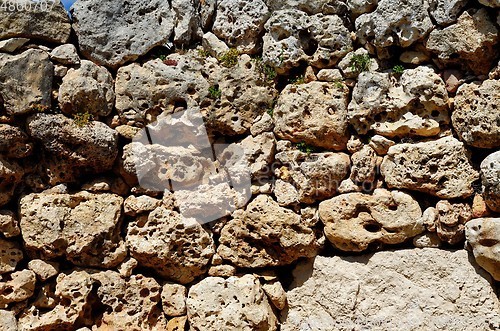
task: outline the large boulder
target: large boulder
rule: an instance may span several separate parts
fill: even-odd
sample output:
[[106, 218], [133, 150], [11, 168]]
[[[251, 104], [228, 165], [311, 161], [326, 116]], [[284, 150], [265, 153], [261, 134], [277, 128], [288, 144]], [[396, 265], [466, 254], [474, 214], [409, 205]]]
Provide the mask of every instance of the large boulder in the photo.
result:
[[476, 83], [464, 84], [458, 89], [454, 104], [455, 104], [454, 110], [452, 114], [452, 120], [453, 126], [458, 135], [466, 144], [479, 148], [498, 148], [500, 145], [500, 108], [499, 104], [500, 96], [500, 80], [485, 80], [480, 84]]
[[30, 49], [20, 54], [12, 55], [0, 53], [0, 94], [3, 100], [3, 106], [9, 115], [17, 115], [27, 113], [37, 106], [50, 107], [51, 103], [51, 94], [54, 66], [50, 61], [47, 53], [41, 50], [35, 49]]
[[187, 300], [187, 312], [190, 325], [194, 330], [219, 330], [223, 331], [238, 330], [269, 331], [273, 331], [277, 329], [277, 319], [258, 279], [253, 275], [247, 274], [240, 277], [230, 277], [226, 279], [219, 277], [209, 277], [194, 285], [190, 288]]
[[427, 1], [421, 0], [411, 0], [407, 1], [401, 0], [396, 1], [390, 0], [379, 0], [375, 11], [361, 15], [355, 20], [356, 33], [361, 43], [368, 42], [380, 49], [391, 46], [396, 46], [407, 47], [426, 36], [428, 32], [432, 30], [433, 24], [429, 14], [429, 5]]
[[308, 16], [305, 12], [295, 9], [285, 9], [274, 12], [265, 25], [266, 33], [263, 38], [263, 61], [275, 68], [279, 72], [285, 72], [305, 61], [318, 68], [325, 68], [334, 65], [344, 56], [352, 50], [352, 41], [350, 33], [339, 16], [319, 14]]
[[451, 136], [447, 136], [437, 140], [412, 144], [408, 143], [398, 144], [389, 148], [388, 152], [383, 161], [380, 170], [389, 188], [408, 189], [423, 192], [445, 199], [471, 196], [473, 192], [472, 183], [479, 179], [479, 175], [472, 165], [469, 159], [469, 152], [465, 149], [464, 144]]
[[286, 205], [280, 195], [287, 195], [291, 194], [290, 190], [294, 191], [298, 198], [296, 202], [309, 203], [330, 198], [336, 194], [339, 184], [347, 175], [349, 171], [350, 161], [349, 156], [344, 153], [311, 153], [309, 154], [297, 150], [293, 151], [284, 151], [276, 154], [276, 159], [283, 166], [275, 171], [278, 178], [283, 181], [292, 185], [291, 187], [284, 192], [280, 192], [274, 191], [280, 204]]
[[422, 215], [421, 209], [417, 201], [408, 194], [398, 191], [388, 191], [384, 189], [376, 189], [372, 195], [360, 193], [349, 193], [321, 202], [319, 206], [319, 216], [325, 226], [324, 231], [327, 238], [336, 248], [345, 251], [361, 251], [367, 249], [371, 243], [398, 244], [423, 232], [425, 228], [419, 221]]
[[264, 1], [260, 0], [249, 1], [241, 0], [223, 0], [218, 2], [214, 25], [213, 26], [213, 33], [218, 37], [226, 42], [230, 47], [236, 47], [240, 52], [252, 54], [258, 52], [261, 46], [260, 42], [260, 36], [264, 29], [264, 24], [270, 16], [270, 12]]
[[168, 65], [158, 59], [148, 61], [142, 65], [135, 63], [120, 68], [117, 73], [115, 86], [116, 98], [116, 108], [123, 124], [132, 124], [136, 122], [142, 123], [146, 122], [146, 115], [154, 112], [154, 108], [165, 109], [181, 106], [193, 107], [198, 106], [207, 98], [210, 85], [201, 73], [202, 66], [191, 53], [183, 55], [177, 53], [168, 56], [166, 60], [171, 60], [173, 65]]
[[431, 68], [422, 66], [414, 69], [405, 70], [398, 81], [388, 73], [370, 72], [364, 72], [359, 75], [348, 110], [349, 120], [359, 134], [365, 134], [371, 130], [378, 134], [389, 137], [400, 136], [435, 136], [441, 131], [440, 125], [449, 123], [448, 107], [447, 105], [448, 97], [444, 81]]
[[132, 256], [143, 266], [152, 268], [162, 276], [183, 284], [192, 282], [195, 278], [206, 272], [208, 264], [214, 252], [214, 244], [211, 235], [203, 229], [201, 225], [193, 218], [185, 218], [178, 213], [159, 206], [148, 215], [141, 215], [131, 222], [127, 229], [126, 241]]
[[122, 0], [110, 2], [104, 2], [97, 0], [78, 0], [72, 7], [73, 28], [76, 33], [80, 49], [83, 55], [94, 62], [114, 68], [118, 67], [127, 62], [132, 61], [145, 54], [156, 46], [163, 45], [169, 40], [174, 28], [174, 14], [168, 0], [154, 0], [146, 2], [138, 0]]
[[93, 194], [83, 191], [72, 195], [44, 193], [27, 195], [20, 200], [20, 212], [21, 216], [20, 225], [26, 249], [46, 259], [52, 259], [63, 256], [76, 265], [110, 268], [115, 266], [125, 258], [126, 252], [124, 243], [120, 236], [122, 198], [113, 194]]
[[313, 227], [312, 221], [304, 219], [299, 215], [288, 209], [280, 207], [269, 195], [259, 195], [243, 210], [238, 210], [233, 213], [233, 218], [222, 228], [217, 252], [222, 258], [230, 261], [236, 266], [250, 268], [288, 265], [301, 257], [311, 257], [315, 255], [319, 246]]
[[53, 178], [62, 178], [62, 182], [66, 177], [71, 178], [71, 174], [84, 173], [98, 173], [110, 170], [118, 153], [118, 133], [114, 130], [110, 128], [104, 123], [96, 121], [91, 121], [79, 124], [74, 120], [66, 117], [60, 114], [55, 115], [42, 113], [31, 116], [27, 121], [27, 126], [29, 135], [39, 141], [50, 157], [57, 158], [57, 163], [67, 165], [59, 168], [55, 165], [56, 174], [53, 168], [50, 175]]
[[370, 329], [375, 330], [448, 330], [453, 331], [498, 329], [500, 325], [500, 308], [499, 301], [491, 284], [491, 277], [471, 263], [466, 250], [451, 251], [426, 248], [379, 252], [358, 256], [338, 257], [316, 257], [313, 263], [302, 263], [293, 272], [294, 279], [287, 294], [289, 309], [282, 314], [282, 331], [301, 330], [305, 331], [354, 330]]
[[490, 209], [496, 212], [500, 212], [500, 151], [488, 155], [481, 163], [481, 177], [484, 190], [483, 194], [485, 202]]
[[70, 69], [64, 77], [59, 89], [58, 99], [61, 110], [67, 114], [88, 113], [96, 116], [107, 116], [113, 110], [115, 98], [114, 89], [114, 82], [112, 76], [106, 68], [98, 66], [90, 61], [82, 60], [80, 66], [76, 69]]
[[207, 61], [203, 69], [208, 76], [208, 80], [218, 87], [220, 94], [220, 98], [205, 108], [206, 120], [207, 128], [220, 133], [230, 135], [247, 134], [255, 119], [261, 115], [272, 106], [272, 101], [276, 97], [277, 93], [276, 89], [270, 83], [269, 77], [265, 77], [265, 72], [262, 72], [262, 65], [255, 61], [248, 55], [244, 54], [238, 58], [238, 63], [234, 66], [229, 68]]
[[500, 281], [500, 218], [479, 218], [466, 223], [465, 231], [467, 242], [471, 247], [476, 261], [480, 266], [490, 273], [495, 280]]
[[442, 67], [453, 65], [457, 65], [472, 71], [476, 74], [487, 74], [493, 65], [498, 51], [496, 47], [498, 40], [498, 30], [495, 25], [490, 19], [487, 10], [483, 8], [472, 15], [465, 11], [458, 19], [457, 23], [443, 29], [435, 29], [430, 34], [426, 44], [426, 48], [438, 56], [438, 61]]
[[[59, 0], [49, 1], [35, 1], [31, 0], [23, 1], [18, 1], [0, 0], [2, 15], [0, 15], [0, 39], [4, 39], [14, 37], [21, 37], [39, 39], [49, 42], [61, 44], [67, 42], [70, 36], [71, 28], [70, 20], [64, 7]], [[14, 5], [14, 10], [10, 9]]]
[[275, 124], [274, 131], [277, 137], [299, 143], [303, 142], [310, 145], [328, 149], [339, 150], [345, 149], [348, 138], [347, 125], [347, 107], [349, 94], [349, 90], [345, 85], [340, 88], [336, 87], [334, 83], [320, 82], [310, 82], [312, 83], [298, 85], [292, 84], [287, 85], [280, 95], [273, 113]]

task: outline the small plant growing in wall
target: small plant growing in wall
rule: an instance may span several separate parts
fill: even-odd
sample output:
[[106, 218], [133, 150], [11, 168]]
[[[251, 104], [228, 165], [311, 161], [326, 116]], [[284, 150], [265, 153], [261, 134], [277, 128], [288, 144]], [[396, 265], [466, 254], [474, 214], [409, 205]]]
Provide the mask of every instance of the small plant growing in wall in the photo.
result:
[[350, 68], [352, 71], [360, 73], [361, 72], [368, 71], [370, 68], [370, 58], [368, 54], [354, 54], [351, 59], [350, 62]]
[[218, 60], [221, 64], [222, 65], [226, 67], [232, 67], [234, 66], [238, 63], [238, 59], [239, 53], [237, 49], [232, 48], [224, 54], [218, 58]]
[[290, 79], [289, 82], [291, 84], [297, 85], [306, 84], [304, 75], [300, 75]]
[[77, 127], [83, 127], [90, 124], [90, 123], [93, 119], [93, 115], [88, 112], [83, 112], [85, 113], [77, 113], [73, 115], [74, 123]]
[[264, 63], [261, 57], [254, 58], [255, 66], [261, 80], [268, 82], [272, 81], [277, 77], [277, 73], [274, 67], [273, 67], [268, 64]]
[[222, 93], [218, 85], [211, 85], [208, 90], [210, 98], [216, 100], [220, 99], [222, 94]]
[[341, 80], [338, 80], [334, 81], [334, 86], [338, 89], [343, 89], [344, 85], [342, 81]]
[[302, 152], [307, 154], [309, 155], [312, 153], [316, 152], [317, 149], [313, 146], [309, 145], [308, 144], [304, 142], [300, 142], [300, 143], [295, 144], [295, 147]]
[[30, 106], [30, 109], [33, 111], [41, 113], [48, 112], [50, 109], [50, 107], [44, 105], [38, 104], [34, 104]]
[[394, 74], [400, 75], [404, 72], [405, 68], [401, 65], [395, 65], [392, 70]]

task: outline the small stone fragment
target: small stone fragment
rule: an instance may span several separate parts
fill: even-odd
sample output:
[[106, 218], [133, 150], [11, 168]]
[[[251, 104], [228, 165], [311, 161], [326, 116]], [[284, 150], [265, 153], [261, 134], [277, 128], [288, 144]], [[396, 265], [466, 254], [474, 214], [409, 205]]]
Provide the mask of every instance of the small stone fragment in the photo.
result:
[[166, 283], [162, 288], [161, 295], [163, 312], [168, 316], [174, 317], [181, 316], [186, 314], [186, 306], [187, 288], [182, 285], [171, 283]]
[[45, 281], [50, 278], [57, 275], [59, 272], [59, 264], [56, 262], [46, 262], [42, 260], [38, 259], [34, 259], [36, 260], [31, 260], [28, 264], [28, 268], [36, 274], [41, 281]]

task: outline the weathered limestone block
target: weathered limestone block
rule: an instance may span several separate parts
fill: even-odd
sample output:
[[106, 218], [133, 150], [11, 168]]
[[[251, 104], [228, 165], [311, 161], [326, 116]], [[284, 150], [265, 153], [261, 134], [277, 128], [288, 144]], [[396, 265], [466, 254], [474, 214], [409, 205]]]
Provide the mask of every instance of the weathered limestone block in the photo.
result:
[[239, 277], [234, 276], [227, 279], [216, 277], [209, 277], [194, 285], [190, 288], [187, 300], [187, 309], [190, 326], [196, 330], [239, 330], [272, 331], [277, 329], [277, 319], [260, 284], [259, 280], [255, 276], [249, 274]]
[[29, 140], [27, 134], [18, 127], [5, 124], [0, 124], [0, 153], [4, 155], [9, 158], [22, 158], [28, 156], [32, 153], [33, 149], [33, 144]]
[[73, 4], [72, 9], [73, 28], [77, 36], [80, 49], [84, 56], [97, 63], [116, 68], [127, 62], [132, 61], [145, 54], [156, 46], [165, 44], [173, 32], [174, 26], [174, 14], [168, 0], [156, 0], [145, 2], [137, 0], [102, 2], [98, 0], [84, 0]]
[[192, 218], [185, 218], [176, 212], [160, 206], [148, 215], [139, 216], [128, 225], [126, 241], [132, 256], [143, 266], [152, 268], [165, 278], [171, 279], [182, 284], [190, 283], [197, 277], [201, 275], [207, 270], [207, 266], [214, 252], [213, 238]]
[[38, 49], [30, 49], [20, 54], [12, 55], [0, 53], [0, 95], [2, 96], [3, 106], [9, 115], [17, 115], [31, 112], [32, 108], [37, 106], [50, 107], [51, 103], [51, 92], [54, 66], [50, 61], [47, 53]]
[[388, 191], [384, 189], [376, 189], [372, 195], [360, 193], [349, 193], [321, 202], [319, 206], [319, 216], [325, 226], [324, 232], [328, 240], [337, 248], [344, 251], [363, 251], [372, 243], [398, 244], [421, 233], [425, 230], [424, 226], [418, 222], [422, 214], [419, 204], [414, 198], [407, 194], [399, 191]]
[[16, 271], [11, 274], [5, 275], [0, 276], [0, 307], [5, 308], [9, 304], [15, 302], [20, 302], [29, 298], [33, 295], [35, 289], [36, 277], [32, 271], [28, 270], [24, 270], [20, 271]]
[[470, 162], [467, 151], [461, 142], [449, 136], [433, 141], [411, 144], [405, 143], [391, 146], [381, 165], [381, 173], [389, 188], [409, 189], [424, 192], [445, 199], [471, 196], [473, 192], [472, 183], [479, 178], [479, 174], [475, 171]]
[[115, 99], [113, 78], [106, 68], [98, 66], [90, 61], [82, 60], [81, 65], [76, 69], [70, 69], [63, 79], [62, 83], [59, 88], [58, 101], [62, 112], [67, 114], [88, 113], [96, 116], [108, 116], [113, 109]]
[[84, 191], [74, 194], [53, 194], [49, 193], [31, 194], [23, 197], [20, 202], [20, 210], [21, 218], [20, 225], [26, 248], [48, 259], [64, 256], [75, 265], [86, 266], [105, 267], [110, 268], [115, 266], [125, 258], [126, 250], [120, 234], [122, 198], [113, 194], [91, 194]]
[[287, 295], [289, 309], [282, 313], [282, 331], [324, 331], [337, 330], [342, 331], [362, 329], [383, 330], [448, 330], [452, 331], [493, 329], [500, 328], [499, 302], [491, 283], [491, 279], [487, 273], [479, 270], [471, 263], [466, 250], [451, 251], [429, 248], [378, 252], [366, 255], [346, 257], [316, 257], [313, 263], [300, 264], [293, 273], [294, 280]]
[[345, 149], [348, 138], [347, 127], [347, 109], [349, 90], [347, 87], [337, 88], [333, 83], [319, 82], [310, 82], [312, 83], [298, 85], [290, 84], [282, 91], [273, 114], [275, 125], [274, 131], [277, 137], [290, 140], [297, 143], [302, 142], [315, 146], [336, 150], [341, 150]]
[[466, 84], [462, 85], [458, 90], [454, 102], [455, 106], [452, 115], [452, 120], [453, 126], [458, 135], [465, 143], [474, 147], [483, 148], [498, 148], [500, 145], [500, 107], [499, 103], [500, 97], [500, 80], [485, 80], [480, 84], [476, 83]]
[[288, 209], [280, 207], [269, 195], [259, 195], [243, 210], [234, 211], [233, 218], [223, 228], [221, 233], [217, 252], [223, 259], [231, 261], [236, 266], [249, 268], [256, 267], [277, 266], [289, 264], [301, 257], [311, 257], [315, 255], [319, 245], [312, 227], [315, 224], [310, 224], [299, 215]]
[[500, 151], [491, 154], [484, 159], [481, 164], [481, 175], [484, 193], [483, 194], [486, 205], [492, 210], [496, 212], [500, 212]]
[[500, 280], [500, 218], [478, 218], [470, 221], [466, 223], [465, 230], [466, 238], [468, 243], [472, 247], [473, 253], [477, 263], [489, 273], [498, 281]]
[[20, 246], [16, 242], [8, 241], [0, 238], [0, 275], [3, 274], [14, 271], [17, 265], [23, 258], [23, 253]]

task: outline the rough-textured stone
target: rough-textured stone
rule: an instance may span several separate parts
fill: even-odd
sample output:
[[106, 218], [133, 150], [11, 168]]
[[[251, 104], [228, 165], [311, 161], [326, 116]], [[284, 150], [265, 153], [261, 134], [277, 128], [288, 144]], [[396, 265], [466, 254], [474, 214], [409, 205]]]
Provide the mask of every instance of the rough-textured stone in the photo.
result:
[[[48, 1], [44, 2], [26, 1], [15, 1], [1, 0], [0, 4], [2, 7], [2, 14], [0, 17], [0, 39], [15, 37], [23, 37], [37, 39], [57, 43], [65, 43], [69, 38], [71, 30], [70, 22], [66, 11], [60, 1]], [[20, 11], [16, 8], [10, 11], [8, 7], [13, 5], [22, 6]]]
[[288, 209], [280, 207], [270, 196], [260, 195], [249, 204], [245, 210], [239, 210], [233, 213], [233, 218], [222, 229], [217, 252], [222, 258], [230, 261], [235, 265], [241, 267], [255, 267], [276, 266], [289, 264], [301, 257], [310, 257], [315, 255], [319, 246], [312, 228], [313, 224], [308, 224], [307, 220], [302, 220], [301, 216]]
[[382, 0], [378, 2], [376, 10], [370, 13], [363, 14], [356, 19], [355, 23], [357, 35], [361, 43], [369, 42], [378, 48], [388, 47], [394, 45], [405, 47], [409, 46], [426, 35], [433, 27], [432, 21], [429, 16], [429, 5], [427, 1], [421, 0], [400, 1], [386, 0]]
[[53, 73], [53, 64], [50, 62], [48, 54], [41, 50], [31, 49], [17, 55], [0, 54], [0, 94], [3, 100], [3, 106], [8, 114], [23, 114], [29, 112], [33, 106], [40, 106], [49, 107], [51, 103], [51, 92]]
[[14, 213], [10, 211], [6, 210], [0, 210], [0, 232], [4, 237], [9, 238], [17, 236], [21, 233], [19, 228], [17, 219]]
[[270, 165], [274, 159], [274, 154], [276, 150], [276, 141], [273, 133], [267, 132], [254, 137], [248, 136], [237, 144], [243, 149], [245, 162], [250, 169], [251, 174], [256, 178], [270, 171]]
[[183, 284], [190, 282], [206, 271], [209, 260], [214, 253], [214, 245], [211, 237], [195, 219], [184, 217], [173, 211], [159, 207], [147, 216], [139, 216], [128, 225], [126, 241], [132, 255], [141, 265], [152, 268], [164, 277], [174, 280]]
[[81, 0], [73, 4], [72, 9], [73, 27], [77, 36], [81, 52], [88, 58], [97, 63], [115, 68], [127, 62], [132, 61], [145, 54], [156, 46], [161, 45], [168, 41], [174, 29], [174, 14], [167, 0], [156, 0], [145, 2], [137, 0], [105, 2], [97, 0]]
[[294, 142], [303, 142], [315, 146], [336, 150], [341, 150], [345, 149], [348, 137], [347, 130], [347, 107], [349, 91], [347, 87], [337, 88], [333, 83], [315, 82], [298, 85], [290, 84], [282, 91], [273, 114], [275, 125], [274, 131], [277, 137], [290, 140]]
[[88, 312], [90, 308], [89, 297], [94, 282], [90, 277], [88, 273], [84, 271], [73, 271], [70, 273], [63, 273], [59, 274], [56, 281], [55, 296], [57, 300], [57, 304], [51, 309], [40, 309], [33, 305], [30, 306], [23, 311], [19, 317], [19, 331], [40, 330], [52, 330], [56, 329], [61, 330], [67, 329], [68, 330], [73, 329], [77, 320], [84, 317], [85, 312]]
[[452, 251], [425, 248], [394, 251], [379, 252], [367, 255], [348, 257], [317, 257], [312, 264], [301, 264], [294, 272], [295, 279], [287, 295], [289, 309], [282, 314], [282, 331], [301, 330], [305, 331], [354, 330], [450, 330], [450, 331], [495, 329], [500, 327], [499, 302], [490, 283], [490, 277], [470, 263], [466, 250]]
[[478, 218], [470, 221], [466, 223], [465, 232], [467, 241], [472, 248], [475, 259], [478, 264], [492, 275], [495, 280], [500, 281], [500, 218]]
[[11, 199], [15, 189], [20, 182], [24, 174], [24, 170], [18, 163], [14, 161], [8, 160], [0, 156], [0, 206], [7, 204]]
[[376, 7], [378, 3], [378, 0], [347, 0], [346, 2], [348, 7], [353, 15], [358, 16], [362, 14], [372, 12]]
[[390, 147], [395, 145], [395, 142], [380, 135], [375, 135], [371, 137], [369, 144], [369, 146], [373, 148], [378, 155], [386, 155]]
[[469, 205], [461, 203], [451, 203], [448, 201], [443, 200], [436, 203], [437, 217], [435, 226], [436, 228], [436, 232], [438, 236], [442, 241], [452, 245], [460, 243], [464, 238], [464, 231], [465, 225], [472, 217], [472, 212]]
[[479, 4], [480, 3], [486, 6], [494, 8], [499, 8], [500, 6], [500, 1], [498, 0], [479, 0]]
[[372, 243], [398, 244], [421, 233], [425, 230], [424, 226], [418, 222], [422, 214], [419, 204], [414, 198], [407, 194], [399, 191], [388, 191], [384, 189], [376, 189], [372, 195], [360, 193], [349, 193], [321, 202], [319, 206], [319, 217], [325, 225], [324, 229], [327, 239], [336, 247], [344, 251], [363, 251]]
[[142, 66], [136, 63], [122, 67], [117, 72], [115, 88], [116, 96], [116, 108], [123, 124], [146, 121], [146, 115], [154, 111], [154, 107], [166, 109], [185, 103], [188, 107], [199, 106], [208, 95], [209, 84], [201, 73], [201, 64], [189, 53], [185, 55], [173, 54], [168, 56], [167, 60], [175, 61], [176, 65], [168, 65], [157, 59], [146, 62]]
[[483, 195], [486, 205], [492, 210], [496, 212], [500, 212], [500, 151], [491, 154], [484, 159], [481, 164], [481, 175], [484, 193]]
[[257, 64], [250, 56], [244, 54], [238, 58], [238, 63], [234, 66], [229, 68], [223, 67], [211, 62], [207, 62], [203, 70], [208, 75], [211, 82], [214, 82], [221, 92], [220, 99], [213, 103], [204, 110], [206, 118], [205, 121], [208, 128], [216, 132], [231, 135], [247, 133], [252, 125], [255, 119], [264, 113], [271, 105], [277, 93], [274, 87], [269, 83], [258, 69]]
[[161, 295], [163, 312], [168, 316], [172, 316], [172, 317], [184, 315], [186, 314], [186, 307], [187, 287], [178, 284], [168, 283], [162, 287]]
[[52, 277], [57, 275], [59, 272], [59, 264], [55, 262], [46, 262], [42, 260], [36, 259], [35, 259], [28, 262], [28, 268], [36, 274], [41, 281], [44, 281]]
[[67, 65], [76, 65], [80, 64], [80, 59], [77, 52], [76, 47], [72, 44], [64, 44], [53, 49], [49, 54], [51, 59], [62, 64]]
[[160, 331], [166, 329], [166, 320], [159, 307], [161, 287], [155, 279], [141, 275], [133, 275], [124, 280], [118, 273], [109, 270], [90, 275], [94, 280], [98, 282], [97, 296], [105, 308], [102, 318], [97, 328], [98, 331], [113, 330], [143, 330]]
[[413, 245], [418, 248], [424, 248], [428, 247], [437, 248], [441, 247], [442, 243], [437, 234], [433, 232], [426, 232], [413, 238]]
[[288, 205], [282, 193], [286, 195], [296, 194], [298, 198], [296, 202], [311, 203], [334, 196], [338, 187], [340, 182], [347, 176], [350, 164], [349, 156], [344, 153], [312, 153], [308, 154], [300, 151], [287, 151], [276, 154], [276, 160], [280, 162], [283, 166], [275, 171], [278, 178], [287, 183], [292, 184], [288, 188], [279, 193], [275, 191], [279, 204]]
[[18, 331], [18, 327], [16, 317], [13, 311], [3, 310], [0, 309], [0, 320], [1, 322], [0, 326], [2, 331]]
[[5, 304], [6, 305], [13, 302], [19, 302], [25, 300], [29, 298], [33, 295], [35, 289], [36, 277], [32, 271], [28, 270], [23, 270], [21, 271], [13, 272], [12, 274], [4, 275], [0, 276], [0, 307], [5, 308]]
[[23, 260], [23, 253], [20, 246], [15, 242], [8, 241], [0, 238], [0, 275], [3, 274], [14, 271], [19, 261]]
[[353, 60], [357, 57], [367, 58], [366, 71], [371, 72], [375, 72], [379, 70], [379, 65], [377, 59], [370, 56], [367, 50], [363, 48], [359, 48], [354, 51], [349, 52], [346, 56], [345, 55], [342, 59], [338, 64], [339, 69], [341, 70], [345, 77], [350, 78], [356, 78], [360, 74], [359, 70], [360, 69], [353, 65]]
[[120, 237], [121, 211], [123, 199], [117, 195], [109, 194], [93, 194], [83, 191], [72, 195], [68, 194], [53, 194], [47, 193], [31, 194], [22, 198], [20, 204], [20, 210], [21, 218], [20, 225], [26, 248], [35, 252], [46, 258], [55, 258], [63, 255], [74, 264], [85, 266], [114, 267], [125, 258], [126, 252], [123, 242]]
[[211, 32], [208, 32], [203, 35], [202, 42], [202, 44], [204, 51], [208, 52], [210, 55], [214, 57], [219, 58], [225, 54], [229, 51], [229, 48], [224, 42], [217, 38], [217, 36]]
[[286, 293], [282, 285], [279, 281], [275, 280], [266, 283], [262, 285], [262, 287], [264, 291], [273, 305], [278, 309], [281, 310], [285, 308], [286, 306]]
[[480, 177], [469, 162], [468, 153], [461, 142], [450, 136], [432, 141], [413, 144], [405, 143], [391, 146], [381, 165], [381, 172], [389, 188], [396, 188], [420, 191], [446, 199], [471, 196], [473, 192], [472, 183]]
[[152, 211], [157, 208], [161, 204], [161, 200], [156, 199], [152, 197], [146, 195], [142, 195], [137, 197], [135, 196], [130, 196], [125, 200], [123, 205], [125, 214], [130, 216], [134, 216], [148, 212]]
[[277, 319], [259, 282], [255, 276], [247, 274], [241, 277], [231, 277], [227, 279], [216, 277], [209, 277], [194, 285], [190, 289], [187, 300], [187, 306], [188, 318], [191, 327], [195, 330], [239, 330], [272, 331], [277, 329]]
[[373, 148], [365, 144], [360, 150], [356, 152], [351, 156], [352, 164], [350, 178], [353, 182], [358, 183], [363, 183], [368, 184], [373, 183], [376, 177], [376, 170], [378, 158]]
[[344, 25], [341, 18], [336, 15], [328, 15], [318, 14], [310, 16], [303, 12], [295, 9], [285, 9], [274, 12], [265, 25], [266, 33], [263, 38], [263, 60], [268, 64], [276, 68], [277, 72], [285, 72], [298, 65], [302, 61], [308, 61], [312, 65], [319, 68], [329, 67], [337, 63], [339, 59], [352, 50], [352, 41], [349, 31]]
[[5, 52], [10, 53], [14, 52], [19, 48], [21, 47], [29, 41], [29, 39], [25, 38], [11, 38], [4, 40], [0, 41], [0, 52]]
[[36, 114], [28, 119], [27, 123], [28, 129], [28, 134], [41, 142], [45, 150], [54, 156], [58, 158], [58, 164], [62, 160], [71, 165], [71, 167], [62, 169], [63, 172], [69, 172], [79, 170], [86, 172], [98, 173], [106, 171], [111, 168], [118, 153], [118, 145], [117, 147], [118, 134], [104, 123], [95, 121], [90, 121], [87, 125], [81, 126], [76, 125], [74, 120], [68, 118], [62, 115]]
[[448, 25], [456, 22], [458, 16], [461, 12], [465, 5], [467, 4], [468, 0], [428, 0], [430, 14], [439, 25]]
[[215, 20], [213, 27], [213, 33], [223, 40], [231, 47], [236, 47], [239, 51], [250, 54], [255, 53], [260, 49], [259, 38], [264, 29], [264, 24], [270, 16], [269, 10], [264, 1], [260, 0], [251, 1], [239, 0], [223, 0], [217, 3], [217, 10]]
[[500, 145], [500, 107], [499, 103], [500, 97], [500, 80], [486, 80], [479, 84], [477, 83], [465, 84], [460, 87], [454, 100], [455, 108], [452, 114], [452, 121], [454, 129], [462, 140], [469, 145], [480, 148], [498, 148]]
[[22, 158], [30, 155], [33, 149], [33, 145], [30, 142], [28, 136], [20, 128], [6, 124], [0, 124], [0, 137], [2, 137], [0, 141], [0, 153], [3, 154], [9, 158]]
[[465, 11], [459, 18], [457, 23], [441, 30], [437, 29], [433, 30], [430, 34], [426, 44], [427, 49], [438, 55], [438, 58], [442, 66], [458, 65], [466, 69], [472, 70], [476, 74], [487, 74], [493, 65], [498, 51], [495, 47], [498, 41], [498, 31], [494, 23], [490, 21], [487, 10], [483, 8], [472, 15]]
[[78, 69], [70, 69], [64, 77], [59, 89], [58, 99], [61, 110], [66, 114], [89, 113], [95, 116], [107, 116], [113, 109], [115, 99], [113, 78], [106, 68], [98, 66], [90, 61], [83, 60]]
[[442, 80], [431, 68], [422, 66], [415, 69], [405, 70], [399, 81], [393, 79], [389, 73], [369, 72], [364, 72], [359, 75], [358, 82], [353, 91], [353, 96], [348, 108], [348, 115], [350, 122], [359, 134], [366, 134], [369, 130], [373, 130], [378, 134], [389, 137], [409, 135], [414, 136], [434, 136], [440, 132], [440, 124], [448, 124], [449, 120], [447, 103], [448, 97], [445, 84]]

